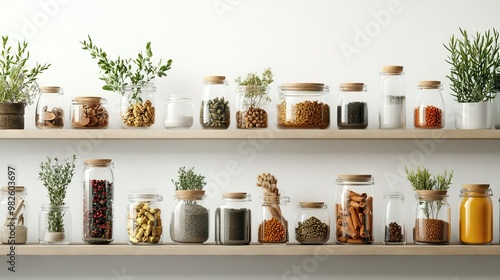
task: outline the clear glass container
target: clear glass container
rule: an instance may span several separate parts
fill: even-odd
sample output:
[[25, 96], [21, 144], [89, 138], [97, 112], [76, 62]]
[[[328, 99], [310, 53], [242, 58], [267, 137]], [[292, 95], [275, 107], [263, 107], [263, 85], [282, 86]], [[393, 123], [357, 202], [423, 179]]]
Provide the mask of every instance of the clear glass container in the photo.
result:
[[41, 206], [41, 211], [39, 215], [39, 232], [38, 238], [40, 243], [42, 244], [61, 245], [70, 243], [72, 236], [72, 229], [71, 214], [68, 206], [56, 206], [45, 204]]
[[187, 96], [177, 95], [170, 95], [167, 97], [167, 101], [165, 105], [164, 126], [169, 129], [188, 129], [192, 127], [193, 123], [193, 110], [191, 101], [191, 97]]
[[326, 204], [323, 202], [300, 202], [295, 223], [295, 239], [302, 244], [324, 244], [330, 239], [330, 220]]
[[215, 243], [221, 245], [248, 245], [251, 241], [251, 213], [250, 204], [251, 198], [250, 194], [244, 193], [222, 193], [222, 204], [216, 209], [215, 218]]
[[451, 208], [447, 201], [447, 191], [427, 190], [416, 191], [416, 199], [417, 199], [415, 215], [415, 223], [413, 231], [414, 244], [449, 244], [451, 232]]
[[24, 186], [14, 186], [14, 184], [7, 187], [2, 187], [1, 191], [0, 206], [0, 221], [2, 225], [0, 233], [0, 239], [3, 244], [27, 244], [27, 216], [28, 210], [26, 197], [28, 192]]
[[403, 66], [383, 66], [380, 74], [381, 78], [380, 84], [381, 86], [381, 104], [379, 114], [379, 125], [380, 129], [406, 129], [406, 85], [404, 77]]
[[146, 193], [132, 193], [128, 195], [127, 220], [127, 243], [133, 245], [149, 245], [161, 243], [162, 239], [163, 227], [161, 213], [161, 202], [163, 198], [161, 195], [153, 193], [152, 194]]
[[324, 129], [330, 127], [330, 108], [327, 101], [329, 90], [328, 86], [320, 83], [290, 83], [281, 85], [278, 97], [277, 105], [278, 117], [278, 128], [311, 128]]
[[268, 128], [268, 106], [271, 101], [269, 94], [270, 87], [260, 86], [249, 86], [241, 86], [237, 87], [237, 110], [236, 114], [237, 128], [245, 129], [250, 128]]
[[64, 113], [63, 92], [62, 88], [54, 86], [47, 86], [43, 87], [40, 87], [40, 94], [37, 103], [35, 117], [35, 124], [37, 128], [59, 128], [59, 129], [64, 127]]
[[340, 93], [337, 110], [337, 125], [339, 129], [365, 129], [368, 125], [368, 106], [366, 92], [367, 88], [365, 84], [361, 83], [341, 83], [339, 89]]
[[206, 200], [205, 191], [199, 190], [177, 190], [172, 208], [170, 226], [170, 236], [172, 240], [177, 243], [203, 243], [207, 241], [209, 237], [209, 210], [206, 205]]
[[459, 228], [459, 239], [462, 244], [491, 244], [493, 240], [493, 207], [491, 197], [493, 194], [489, 184], [466, 184], [462, 186], [460, 197], [462, 197], [459, 210], [460, 211]]
[[106, 106], [107, 102], [105, 98], [97, 97], [80, 96], [72, 100], [71, 113], [71, 124], [73, 128], [82, 129], [103, 129], [108, 127], [109, 119], [109, 115]]
[[336, 197], [336, 242], [339, 244], [371, 244], [374, 242], [373, 229], [373, 192], [374, 180], [372, 175], [361, 175], [356, 174], [352, 175], [338, 175]]
[[290, 201], [289, 197], [285, 196], [265, 196], [261, 198], [261, 217], [258, 232], [258, 241], [262, 244], [273, 244], [280, 243], [285, 244], [289, 241], [287, 212], [287, 205]]
[[127, 85], [123, 86], [123, 95], [121, 99], [120, 119], [122, 128], [147, 128], [152, 126], [155, 122], [155, 106], [154, 95], [156, 88], [152, 82], [140, 85]]
[[113, 207], [114, 185], [113, 163], [111, 159], [88, 159], [84, 161], [84, 168], [82, 177], [83, 185], [83, 241], [88, 244], [107, 244], [113, 242]]
[[439, 129], [444, 128], [445, 122], [445, 110], [444, 103], [441, 92], [442, 88], [440, 81], [420, 81], [418, 84], [418, 90], [414, 107], [414, 127], [418, 129]]
[[227, 129], [230, 125], [230, 109], [227, 92], [227, 83], [224, 76], [208, 76], [204, 78], [204, 89], [201, 102], [200, 113], [200, 124], [205, 129]]
[[405, 199], [402, 193], [395, 192], [384, 195], [385, 208], [384, 227], [384, 239], [383, 243], [386, 245], [402, 245], [406, 244], [405, 211], [406, 213], [405, 204]]

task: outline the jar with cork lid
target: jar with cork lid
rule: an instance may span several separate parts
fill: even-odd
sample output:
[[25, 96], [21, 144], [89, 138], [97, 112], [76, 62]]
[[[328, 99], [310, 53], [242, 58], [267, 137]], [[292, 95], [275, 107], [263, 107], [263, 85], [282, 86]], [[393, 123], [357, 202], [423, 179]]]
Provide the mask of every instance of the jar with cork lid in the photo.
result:
[[27, 243], [27, 234], [28, 230], [27, 226], [27, 205], [26, 201], [27, 191], [25, 186], [15, 186], [14, 184], [1, 188], [0, 207], [0, 222], [2, 223], [0, 233], [0, 239], [3, 244], [23, 244]]
[[105, 98], [89, 96], [81, 96], [75, 97], [72, 101], [71, 112], [71, 124], [73, 128], [80, 129], [103, 129], [108, 127], [109, 119], [109, 115], [106, 106], [107, 102]]
[[215, 243], [221, 245], [245, 245], [250, 243], [251, 239], [251, 212], [250, 205], [251, 195], [243, 192], [232, 192], [230, 193], [223, 193], [221, 205], [216, 209], [215, 218]]
[[258, 241], [262, 244], [285, 244], [289, 241], [287, 212], [287, 205], [290, 201], [289, 197], [279, 195], [281, 196], [261, 196], [261, 221], [258, 230]]
[[329, 240], [330, 234], [330, 221], [327, 206], [324, 202], [300, 202], [295, 223], [295, 239], [302, 244], [324, 244]]
[[445, 123], [445, 112], [444, 103], [441, 92], [442, 88], [440, 81], [420, 81], [418, 84], [418, 90], [414, 107], [414, 125], [416, 129], [440, 129], [444, 127]]
[[415, 244], [431, 245], [432, 244], [449, 244], [451, 232], [451, 208], [447, 201], [447, 191], [443, 190], [417, 190], [416, 193], [417, 204], [416, 202], [415, 222], [413, 230], [413, 238]]
[[482, 244], [491, 244], [493, 240], [493, 207], [491, 197], [493, 194], [489, 184], [464, 184], [460, 192], [460, 196], [462, 200], [460, 204], [459, 237], [460, 242], [464, 244], [473, 244], [477, 245]]
[[339, 129], [365, 129], [368, 125], [368, 105], [366, 95], [367, 86], [363, 83], [341, 83], [339, 89], [340, 93], [337, 110], [337, 125]]
[[227, 84], [225, 76], [208, 76], [204, 78], [204, 88], [201, 102], [200, 115], [200, 124], [205, 129], [227, 129], [230, 125], [230, 109], [227, 92]]
[[381, 78], [380, 82], [381, 96], [381, 102], [379, 114], [379, 129], [406, 129], [406, 85], [404, 77], [403, 66], [384, 66], [380, 72]]
[[60, 129], [64, 127], [64, 113], [63, 92], [62, 88], [55, 86], [44, 86], [40, 88], [40, 95], [37, 102], [35, 117], [35, 124], [37, 128], [58, 128]]

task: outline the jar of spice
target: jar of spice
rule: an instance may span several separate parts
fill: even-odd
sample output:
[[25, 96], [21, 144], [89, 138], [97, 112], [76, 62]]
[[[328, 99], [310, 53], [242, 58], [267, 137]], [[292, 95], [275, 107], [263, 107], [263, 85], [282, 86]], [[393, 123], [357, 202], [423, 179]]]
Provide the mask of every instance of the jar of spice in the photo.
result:
[[201, 102], [200, 117], [200, 123], [204, 129], [227, 129], [230, 124], [230, 108], [227, 93], [227, 83], [224, 76], [208, 76], [204, 78], [204, 89]]
[[340, 86], [340, 95], [337, 110], [337, 125], [339, 129], [365, 129], [368, 125], [368, 104], [366, 98], [366, 85], [362, 83], [342, 83]]
[[192, 127], [193, 123], [193, 113], [191, 101], [191, 97], [187, 96], [175, 95], [168, 95], [165, 107], [164, 124], [165, 128], [174, 129], [188, 129]]
[[127, 209], [127, 243], [134, 245], [148, 245], [161, 243], [163, 230], [160, 202], [164, 199], [161, 195], [154, 193], [131, 193], [128, 197], [129, 202]]
[[156, 92], [156, 88], [152, 82], [138, 85], [127, 85], [123, 86], [123, 95], [121, 99], [121, 104], [120, 117], [122, 121], [121, 124], [122, 128], [147, 128], [152, 126], [155, 122], [155, 108], [154, 93]]
[[406, 128], [406, 85], [404, 77], [403, 66], [383, 66], [380, 74], [381, 78], [380, 86], [381, 84], [382, 101], [379, 113], [379, 125], [380, 129], [402, 129]]
[[441, 92], [442, 88], [440, 81], [420, 81], [418, 84], [418, 93], [415, 101], [414, 118], [414, 126], [418, 129], [439, 129], [443, 128], [445, 124], [444, 120], [445, 116], [444, 103]]
[[386, 210], [384, 220], [384, 245], [402, 245], [406, 244], [405, 218], [405, 214], [406, 210], [404, 200], [405, 202], [404, 195], [401, 193], [396, 192], [384, 195], [385, 207]]
[[90, 97], [82, 96], [76, 98], [72, 100], [71, 113], [71, 123], [73, 128], [83, 129], [92, 128], [99, 129], [103, 129], [108, 127], [109, 119], [109, 115], [105, 105], [107, 102], [105, 98], [97, 97]]
[[451, 232], [451, 208], [447, 201], [447, 191], [431, 190], [417, 190], [416, 195], [417, 201], [416, 205], [415, 224], [413, 231], [413, 237], [415, 244], [449, 244]]
[[43, 87], [40, 87], [40, 94], [37, 103], [35, 117], [35, 124], [37, 128], [59, 128], [59, 129], [64, 127], [64, 115], [63, 92], [62, 88], [53, 86], [47, 86]]
[[172, 240], [177, 243], [203, 243], [207, 241], [209, 237], [209, 210], [206, 206], [206, 200], [205, 191], [201, 190], [176, 190], [175, 201], [172, 207], [170, 226], [170, 236]]
[[493, 208], [491, 199], [492, 191], [489, 184], [466, 184], [462, 186], [460, 197], [462, 198], [460, 205], [459, 239], [462, 244], [491, 244], [493, 240]]
[[215, 242], [220, 245], [245, 245], [250, 243], [251, 239], [251, 212], [249, 203], [251, 200], [251, 194], [235, 192], [231, 193], [222, 193], [222, 204], [216, 209], [215, 218]]
[[14, 184], [7, 187], [1, 187], [0, 210], [0, 222], [2, 223], [0, 233], [0, 239], [3, 244], [23, 244], [27, 243], [27, 207], [26, 199], [27, 191], [24, 186], [15, 186]]
[[327, 208], [324, 202], [300, 202], [295, 225], [295, 239], [302, 244], [324, 244], [330, 239], [330, 220]]
[[274, 244], [279, 243], [286, 244], [288, 241], [288, 230], [287, 209], [287, 205], [290, 201], [289, 197], [285, 196], [263, 196], [261, 199], [261, 221], [258, 230], [258, 241], [262, 244]]

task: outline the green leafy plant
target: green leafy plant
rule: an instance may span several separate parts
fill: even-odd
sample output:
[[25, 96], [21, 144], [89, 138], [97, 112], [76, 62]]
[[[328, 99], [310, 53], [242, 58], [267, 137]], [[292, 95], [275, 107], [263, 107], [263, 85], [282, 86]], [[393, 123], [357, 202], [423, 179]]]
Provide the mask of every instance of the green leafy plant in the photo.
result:
[[476, 35], [469, 36], [466, 30], [460, 29], [462, 39], [457, 39], [453, 34], [448, 44], [443, 46], [448, 50], [449, 54], [446, 60], [451, 66], [451, 72], [447, 77], [451, 82], [450, 87], [454, 93], [455, 100], [460, 103], [483, 102], [487, 102], [493, 99], [496, 94], [492, 90], [494, 86], [496, 70], [500, 65], [500, 56], [499, 33], [494, 28], [483, 33], [476, 32]]
[[198, 174], [194, 173], [194, 167], [188, 170], [185, 169], [185, 167], [180, 167], [178, 171], [178, 181], [172, 180], [174, 179], [171, 180], [174, 185], [176, 190], [202, 190], [206, 184], [205, 177], [200, 174]]
[[266, 68], [260, 77], [259, 77], [257, 73], [249, 73], [244, 80], [239, 76], [235, 81], [239, 86], [245, 86], [246, 90], [244, 96], [245, 100], [243, 106], [250, 108], [258, 108], [269, 103], [271, 100], [267, 93], [267, 89], [269, 85], [273, 82], [273, 74], [270, 68]]
[[17, 48], [13, 49], [8, 43], [9, 39], [8, 36], [2, 36], [2, 49], [0, 55], [0, 103], [19, 103], [32, 104], [39, 90], [37, 82], [37, 76], [49, 68], [51, 64], [43, 64], [43, 65], [36, 63], [34, 67], [30, 68], [28, 65], [28, 60], [30, 56], [29, 52], [27, 49], [28, 43], [24, 41], [17, 43]]

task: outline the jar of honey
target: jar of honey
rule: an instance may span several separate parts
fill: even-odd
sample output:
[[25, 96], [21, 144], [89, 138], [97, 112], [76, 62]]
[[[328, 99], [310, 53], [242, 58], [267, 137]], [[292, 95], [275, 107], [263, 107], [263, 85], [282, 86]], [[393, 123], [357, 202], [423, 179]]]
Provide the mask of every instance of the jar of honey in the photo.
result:
[[461, 193], [462, 200], [460, 204], [459, 239], [462, 244], [491, 244], [493, 240], [493, 209], [491, 197], [492, 195], [492, 191], [489, 184], [466, 184], [462, 186]]

